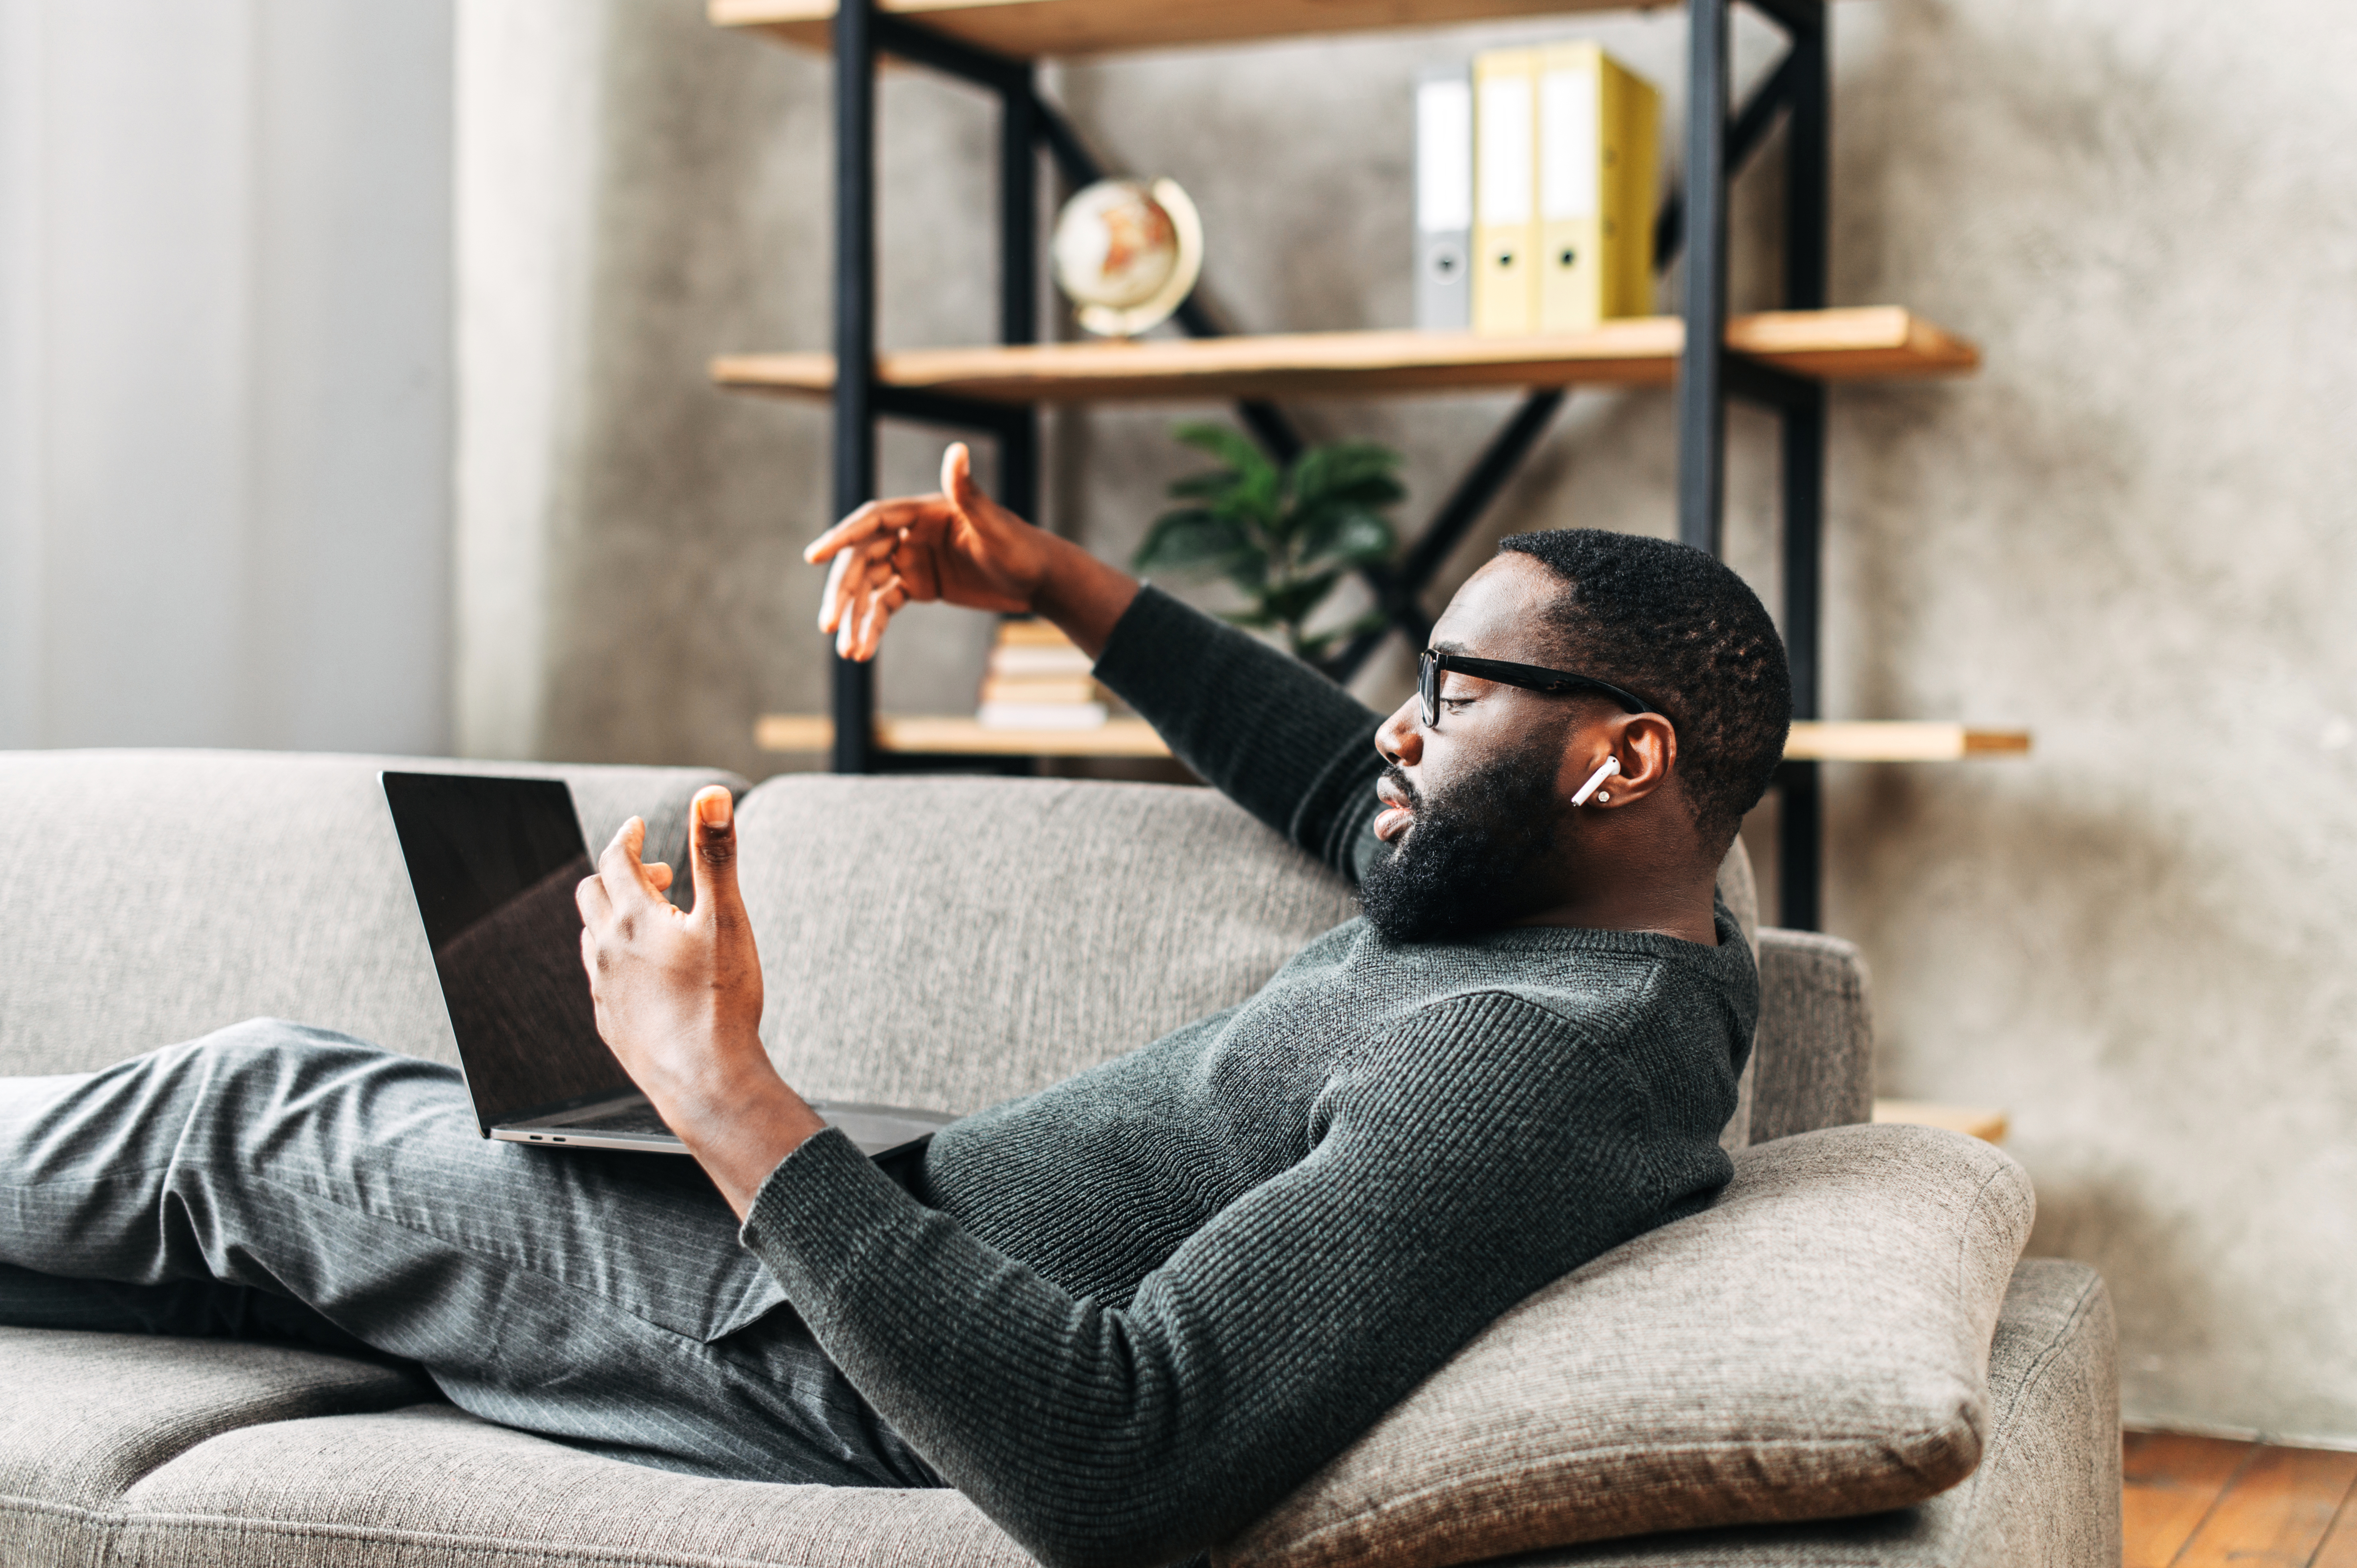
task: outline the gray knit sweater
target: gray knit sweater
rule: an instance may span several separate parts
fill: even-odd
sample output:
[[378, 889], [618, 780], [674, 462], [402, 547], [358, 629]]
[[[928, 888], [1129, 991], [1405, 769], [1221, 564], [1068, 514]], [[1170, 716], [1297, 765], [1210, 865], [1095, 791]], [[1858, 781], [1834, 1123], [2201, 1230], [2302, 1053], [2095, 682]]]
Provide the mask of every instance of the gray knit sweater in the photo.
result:
[[[743, 1230], [827, 1352], [883, 1416], [944, 1477], [1050, 1568], [1157, 1563], [1193, 1555], [1262, 1515], [1508, 1306], [1629, 1237], [1707, 1203], [1732, 1169], [1717, 1145], [1756, 1018], [1757, 982], [1748, 950], [1722, 908], [1715, 949], [1655, 935], [1565, 928], [1512, 928], [1457, 943], [1396, 944], [1355, 919], [1314, 940], [1251, 999], [1057, 1086], [963, 1120], [934, 1138], [912, 1197], [832, 1131], [806, 1142], [763, 1185]], [[1206, 779], [1347, 874], [1387, 849], [1371, 837], [1373, 714], [1304, 667], [1148, 587], [1117, 626], [1096, 670]]]

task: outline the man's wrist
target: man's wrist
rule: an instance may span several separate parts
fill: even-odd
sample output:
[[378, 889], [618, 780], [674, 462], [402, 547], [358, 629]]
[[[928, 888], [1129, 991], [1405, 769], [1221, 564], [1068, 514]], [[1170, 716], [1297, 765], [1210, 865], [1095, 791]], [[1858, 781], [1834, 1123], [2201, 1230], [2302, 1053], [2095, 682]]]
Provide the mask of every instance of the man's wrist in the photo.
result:
[[1034, 611], [1055, 624], [1092, 659], [1100, 653], [1116, 624], [1136, 596], [1140, 585], [1135, 577], [1100, 560], [1072, 542], [1050, 536], [1048, 565], [1031, 599]]
[[675, 1131], [741, 1220], [765, 1180], [780, 1163], [828, 1124], [772, 1070], [680, 1114]]

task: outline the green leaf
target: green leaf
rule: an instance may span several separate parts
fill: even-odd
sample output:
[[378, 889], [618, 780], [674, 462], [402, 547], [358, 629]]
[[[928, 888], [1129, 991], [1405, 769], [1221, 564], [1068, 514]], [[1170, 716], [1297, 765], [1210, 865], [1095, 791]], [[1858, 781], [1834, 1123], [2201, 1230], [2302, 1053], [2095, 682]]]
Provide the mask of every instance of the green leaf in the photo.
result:
[[1248, 477], [1261, 469], [1275, 474], [1274, 465], [1259, 446], [1243, 435], [1226, 425], [1207, 422], [1191, 422], [1174, 427], [1175, 438], [1222, 461], [1239, 477]]
[[1168, 572], [1184, 575], [1227, 575], [1238, 556], [1252, 549], [1243, 531], [1232, 521], [1203, 509], [1182, 509], [1163, 514], [1155, 522], [1132, 559], [1132, 569], [1141, 572]]
[[1257, 596], [1269, 577], [1272, 562], [1266, 552], [1254, 543], [1239, 551], [1223, 567], [1223, 575], [1248, 597]]
[[1314, 661], [1327, 656], [1338, 640], [1383, 622], [1379, 613], [1361, 618], [1346, 628], [1308, 635], [1303, 629], [1347, 571], [1391, 558], [1398, 547], [1395, 532], [1384, 510], [1406, 496], [1397, 475], [1401, 456], [1376, 442], [1336, 442], [1310, 447], [1281, 469], [1254, 442], [1234, 428], [1211, 422], [1176, 425], [1174, 437], [1224, 465], [1220, 469], [1185, 476], [1168, 486], [1173, 499], [1196, 502], [1158, 519], [1135, 560], [1137, 567], [1222, 575], [1242, 594], [1247, 605], [1225, 615], [1232, 624], [1255, 628], [1281, 628], [1296, 654]]
[[1296, 623], [1306, 620], [1340, 579], [1340, 571], [1329, 571], [1264, 588], [1259, 596], [1259, 607], [1279, 621]]
[[1240, 485], [1240, 478], [1232, 470], [1222, 469], [1183, 477], [1168, 485], [1167, 493], [1173, 499], [1216, 499], [1231, 495]]
[[1281, 477], [1273, 465], [1263, 464], [1258, 469], [1243, 474], [1228, 502], [1241, 520], [1247, 520], [1269, 541], [1284, 538], [1280, 495]]
[[1298, 500], [1364, 498], [1365, 504], [1385, 504], [1405, 495], [1393, 472], [1402, 461], [1397, 454], [1374, 443], [1343, 442], [1311, 448], [1297, 457], [1291, 470], [1292, 488]]

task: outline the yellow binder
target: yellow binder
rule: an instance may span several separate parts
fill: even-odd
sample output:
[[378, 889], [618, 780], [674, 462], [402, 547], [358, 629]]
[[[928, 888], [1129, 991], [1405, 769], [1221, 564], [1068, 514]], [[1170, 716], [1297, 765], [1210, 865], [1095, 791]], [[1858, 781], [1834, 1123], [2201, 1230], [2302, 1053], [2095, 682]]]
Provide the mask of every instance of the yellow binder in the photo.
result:
[[1650, 314], [1652, 306], [1652, 229], [1656, 182], [1658, 99], [1652, 88], [1590, 42], [1552, 45], [1538, 52], [1535, 73], [1535, 166], [1539, 230], [1536, 327], [1544, 332], [1587, 329], [1609, 317]]
[[1491, 50], [1476, 56], [1473, 66], [1475, 102], [1475, 193], [1472, 319], [1476, 332], [1490, 335], [1524, 335], [1537, 330], [1539, 323], [1537, 249], [1540, 240], [1535, 169], [1538, 49]]
[[1620, 127], [1618, 145], [1608, 143], [1608, 160], [1614, 176], [1618, 199], [1608, 218], [1607, 248], [1618, 263], [1604, 314], [1609, 317], [1647, 316], [1655, 311], [1654, 225], [1661, 199], [1658, 170], [1660, 111], [1659, 95], [1652, 84], [1607, 57], [1607, 124]]

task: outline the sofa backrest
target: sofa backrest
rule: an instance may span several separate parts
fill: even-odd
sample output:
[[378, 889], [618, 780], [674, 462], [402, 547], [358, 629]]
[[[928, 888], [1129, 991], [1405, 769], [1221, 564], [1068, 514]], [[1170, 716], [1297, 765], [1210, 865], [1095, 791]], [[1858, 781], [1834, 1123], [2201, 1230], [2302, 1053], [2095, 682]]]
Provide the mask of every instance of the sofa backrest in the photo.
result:
[[705, 783], [745, 784], [718, 771], [180, 750], [0, 753], [0, 814], [21, 848], [0, 863], [0, 929], [6, 933], [5, 967], [0, 967], [0, 1074], [83, 1071], [253, 1016], [279, 1016], [344, 1031], [401, 1051], [450, 1062], [456, 1054], [414, 900], [376, 776], [383, 768], [565, 778], [594, 854], [630, 814], [646, 815], [657, 852], [676, 861], [690, 799]]
[[1820, 933], [1769, 928], [1760, 933], [1761, 1013], [1752, 1057], [1755, 1080], [1748, 1131], [1751, 1143], [1763, 1143], [1824, 1127], [1865, 1122], [1872, 1120], [1874, 1036], [1867, 970], [1855, 943]]
[[[1351, 886], [1213, 791], [1159, 785], [952, 777], [864, 779], [793, 774], [761, 784], [740, 807], [740, 876], [764, 962], [764, 1037], [789, 1079], [813, 1096], [968, 1111], [1044, 1086], [1247, 997], [1308, 940], [1358, 912]], [[1757, 899], [1739, 843], [1721, 873], [1721, 891], [1757, 947]]]
[[1175, 786], [961, 777], [857, 779], [793, 774], [755, 789], [740, 808], [740, 877], [762, 955], [766, 990], [764, 1037], [789, 1079], [813, 1096], [969, 1111], [1047, 1085], [1248, 996], [1307, 940], [1356, 913], [1351, 887], [1213, 791]]
[[[970, 1109], [1048, 1083], [1247, 996], [1308, 940], [1356, 912], [1351, 887], [1213, 792], [1162, 786], [955, 777], [861, 779], [798, 775], [777, 778], [744, 798], [742, 869], [768, 981], [764, 1036], [796, 1085], [817, 1096]], [[744, 783], [717, 771], [199, 751], [0, 753], [0, 810], [27, 852], [0, 863], [0, 928], [9, 938], [0, 977], [0, 1074], [81, 1071], [258, 1015], [292, 1017], [437, 1060], [456, 1059], [447, 1020], [376, 776], [384, 767], [566, 779], [594, 850], [633, 811], [650, 819], [650, 854], [680, 864], [686, 803], [703, 785]], [[1757, 930], [1750, 872], [1738, 846], [1721, 871], [1721, 891], [1761, 952], [1764, 1017], [1730, 1144], [1867, 1117], [1872, 1033], [1856, 949], [1831, 938]]]

